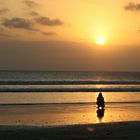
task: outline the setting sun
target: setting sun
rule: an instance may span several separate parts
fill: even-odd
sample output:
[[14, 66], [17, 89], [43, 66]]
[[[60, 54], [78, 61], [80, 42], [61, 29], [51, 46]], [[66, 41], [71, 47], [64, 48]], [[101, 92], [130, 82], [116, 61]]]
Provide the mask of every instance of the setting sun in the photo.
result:
[[105, 43], [106, 42], [102, 39], [98, 39], [97, 41], [96, 39], [96, 44], [100, 45], [104, 45]]

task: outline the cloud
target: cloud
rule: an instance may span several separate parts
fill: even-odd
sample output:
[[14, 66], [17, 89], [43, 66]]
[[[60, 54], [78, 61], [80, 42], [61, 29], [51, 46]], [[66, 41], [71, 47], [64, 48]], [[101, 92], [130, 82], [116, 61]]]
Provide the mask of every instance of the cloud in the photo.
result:
[[39, 13], [35, 11], [33, 11], [29, 13], [29, 15], [34, 16], [39, 16]]
[[42, 32], [43, 35], [50, 36], [56, 35], [56, 33], [54, 32]]
[[59, 19], [50, 19], [49, 17], [45, 17], [42, 16], [38, 17], [35, 19], [38, 24], [49, 26], [60, 26], [64, 24], [64, 22]]
[[27, 19], [15, 17], [14, 18], [8, 19], [4, 19], [2, 23], [2, 25], [8, 28], [13, 28], [22, 29], [31, 30], [35, 30], [33, 27], [32, 21]]
[[7, 13], [9, 10], [8, 8], [2, 8], [4, 9], [0, 9], [0, 15], [3, 14]]
[[26, 5], [27, 6], [31, 8], [35, 8], [39, 6], [39, 4], [31, 0], [24, 0], [24, 2]]
[[132, 11], [140, 11], [140, 3], [133, 3], [132, 2], [128, 3], [125, 7], [124, 6], [125, 10]]

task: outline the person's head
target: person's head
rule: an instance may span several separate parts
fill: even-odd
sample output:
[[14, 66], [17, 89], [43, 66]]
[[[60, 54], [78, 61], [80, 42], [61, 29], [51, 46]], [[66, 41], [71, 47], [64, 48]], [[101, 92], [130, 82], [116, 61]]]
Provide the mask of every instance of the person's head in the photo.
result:
[[102, 96], [102, 93], [100, 91], [99, 96]]

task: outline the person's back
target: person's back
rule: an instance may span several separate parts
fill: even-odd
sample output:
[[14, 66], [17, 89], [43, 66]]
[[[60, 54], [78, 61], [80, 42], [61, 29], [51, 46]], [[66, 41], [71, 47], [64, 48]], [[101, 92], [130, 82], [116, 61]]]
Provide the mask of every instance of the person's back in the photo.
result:
[[102, 93], [99, 93], [98, 98], [97, 96], [97, 101], [98, 109], [100, 107], [104, 108], [105, 107], [104, 98], [102, 95]]

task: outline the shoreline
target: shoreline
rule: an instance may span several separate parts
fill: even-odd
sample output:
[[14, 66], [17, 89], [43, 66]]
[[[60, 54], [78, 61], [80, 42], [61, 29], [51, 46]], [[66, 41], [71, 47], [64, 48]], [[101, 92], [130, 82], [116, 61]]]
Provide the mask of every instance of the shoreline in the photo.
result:
[[139, 134], [140, 126], [140, 121], [134, 121], [132, 122], [117, 122], [109, 123], [89, 124], [76, 125], [58, 126], [49, 127], [43, 126], [16, 126], [18, 125], [12, 126], [13, 125], [10, 126], [0, 125], [0, 139], [5, 140], [13, 140], [17, 139], [24, 140], [45, 140], [43, 139], [52, 140], [60, 139], [63, 140], [78, 140], [103, 139], [115, 140], [115, 139], [119, 140], [124, 139], [131, 140], [136, 139], [140, 139], [140, 132]]

